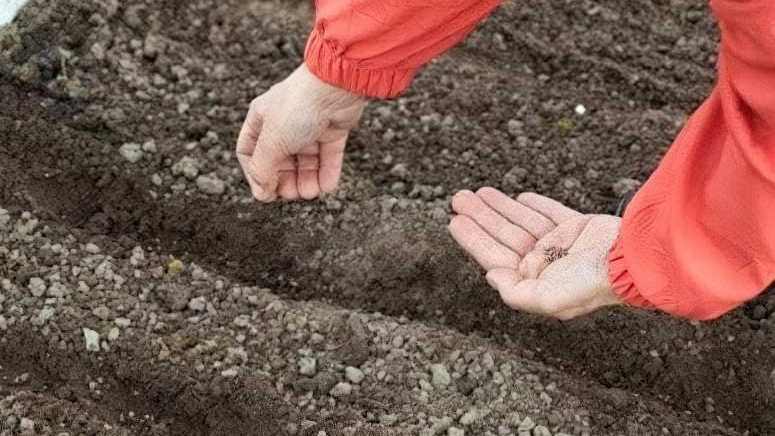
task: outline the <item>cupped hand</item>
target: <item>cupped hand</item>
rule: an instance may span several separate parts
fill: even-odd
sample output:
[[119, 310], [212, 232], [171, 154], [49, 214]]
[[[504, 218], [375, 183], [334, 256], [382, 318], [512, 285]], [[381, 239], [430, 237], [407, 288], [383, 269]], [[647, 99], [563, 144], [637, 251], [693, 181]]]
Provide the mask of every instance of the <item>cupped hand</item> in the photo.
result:
[[365, 100], [360, 96], [327, 84], [311, 74], [303, 64], [287, 78], [253, 100], [238, 139], [236, 152], [241, 166], [255, 198], [264, 202], [270, 202], [280, 198], [285, 200], [312, 199], [335, 190], [341, 175], [344, 151], [349, 131], [357, 125], [365, 106]]
[[565, 320], [591, 312], [603, 306], [622, 304], [609, 283], [607, 265], [608, 252], [618, 236], [620, 219], [612, 216], [582, 214], [546, 197], [531, 193], [524, 193], [513, 199], [493, 188], [482, 188], [476, 192], [460, 191], [452, 199], [453, 210], [458, 214], [449, 225], [452, 236], [487, 272], [487, 282], [497, 290], [506, 304], [515, 309], [554, 317]]

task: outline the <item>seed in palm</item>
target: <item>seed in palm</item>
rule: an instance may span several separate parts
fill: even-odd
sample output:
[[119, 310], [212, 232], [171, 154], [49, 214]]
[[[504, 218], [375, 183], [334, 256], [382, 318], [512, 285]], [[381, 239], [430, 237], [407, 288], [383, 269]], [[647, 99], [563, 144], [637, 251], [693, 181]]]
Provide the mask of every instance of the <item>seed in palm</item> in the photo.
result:
[[564, 257], [568, 255], [568, 250], [563, 248], [557, 247], [550, 247], [545, 249], [544, 253], [545, 255], [545, 259], [546, 263], [551, 263]]

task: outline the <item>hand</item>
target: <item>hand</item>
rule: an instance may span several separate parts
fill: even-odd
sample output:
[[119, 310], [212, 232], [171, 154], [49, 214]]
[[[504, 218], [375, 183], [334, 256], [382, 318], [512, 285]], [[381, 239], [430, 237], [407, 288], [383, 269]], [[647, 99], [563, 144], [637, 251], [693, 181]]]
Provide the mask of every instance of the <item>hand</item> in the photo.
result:
[[286, 200], [313, 199], [324, 193], [332, 192], [336, 188], [341, 174], [344, 151], [349, 131], [357, 125], [365, 106], [365, 100], [360, 96], [327, 84], [316, 77], [303, 65], [283, 81], [277, 84], [252, 102], [238, 140], [236, 152], [241, 166], [255, 198], [265, 203], [281, 198]]
[[487, 272], [486, 278], [489, 284], [498, 290], [504, 302], [512, 308], [533, 313], [552, 316], [564, 320], [591, 312], [603, 306], [622, 304], [609, 283], [607, 263], [608, 253], [618, 235], [621, 219], [606, 215], [584, 215], [546, 197], [530, 193], [523, 193], [514, 200], [494, 188], [483, 188], [476, 192], [460, 191], [452, 198], [452, 207], [459, 215], [453, 218], [449, 226], [453, 237]]

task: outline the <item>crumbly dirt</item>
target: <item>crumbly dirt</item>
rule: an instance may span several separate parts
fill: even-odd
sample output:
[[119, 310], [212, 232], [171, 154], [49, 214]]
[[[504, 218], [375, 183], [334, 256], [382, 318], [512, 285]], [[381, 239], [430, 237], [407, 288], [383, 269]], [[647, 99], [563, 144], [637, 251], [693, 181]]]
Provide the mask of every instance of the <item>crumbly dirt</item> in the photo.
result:
[[[713, 323], [695, 323], [626, 308], [610, 309], [566, 323], [507, 310], [446, 232], [450, 195], [459, 189], [490, 185], [512, 193], [529, 190], [545, 193], [583, 211], [613, 212], [619, 186], [647, 179], [685, 118], [712, 88], [717, 34], [704, 1], [576, 1], [532, 0], [507, 2], [459, 47], [427, 67], [404, 98], [371, 104], [350, 142], [342, 187], [333, 195], [314, 202], [262, 205], [251, 202], [232, 151], [248, 102], [299, 65], [311, 18], [306, 2], [33, 0], [15, 23], [0, 31], [0, 204], [7, 210], [0, 214], [0, 434], [184, 434], [188, 435], [297, 434], [467, 434], [710, 435], [775, 433], [775, 299], [766, 296]], [[100, 334], [99, 351], [86, 351], [83, 328]], [[181, 259], [186, 270], [178, 272], [172, 258]]]

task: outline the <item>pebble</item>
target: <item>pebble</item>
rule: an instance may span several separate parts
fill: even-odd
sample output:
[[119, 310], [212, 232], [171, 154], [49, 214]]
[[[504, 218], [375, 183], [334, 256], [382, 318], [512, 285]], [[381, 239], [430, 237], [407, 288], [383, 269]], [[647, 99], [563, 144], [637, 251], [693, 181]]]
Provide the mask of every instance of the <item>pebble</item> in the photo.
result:
[[185, 271], [185, 266], [183, 262], [177, 259], [174, 259], [169, 263], [167, 268], [168, 274], [173, 275], [178, 275]]
[[461, 425], [468, 426], [474, 424], [479, 418], [479, 412], [475, 409], [471, 409], [462, 416], [459, 421]]
[[434, 387], [439, 388], [445, 387], [451, 384], [451, 377], [445, 365], [441, 364], [434, 364], [430, 366], [430, 370], [432, 378], [431, 382]]
[[552, 436], [552, 435], [550, 431], [547, 427], [542, 425], [539, 425], [533, 428], [533, 436]]
[[192, 180], [196, 178], [199, 174], [199, 164], [197, 160], [189, 156], [185, 156], [176, 163], [171, 167], [173, 175], [182, 175], [188, 179]]
[[154, 140], [149, 140], [142, 145], [142, 150], [149, 153], [155, 153], [159, 150]]
[[42, 279], [37, 277], [32, 277], [29, 281], [28, 287], [33, 296], [40, 297], [44, 295], [46, 290], [46, 284]]
[[587, 111], [586, 107], [583, 105], [579, 104], [574, 108], [574, 112], [578, 115], [581, 116], [585, 115], [585, 114]]
[[203, 192], [212, 195], [220, 195], [224, 193], [226, 189], [225, 182], [216, 177], [200, 176], [196, 180], [196, 184], [199, 189]]
[[612, 189], [615, 194], [620, 197], [630, 193], [638, 190], [643, 183], [638, 180], [627, 178], [620, 179], [612, 185]]
[[35, 426], [35, 422], [32, 420], [28, 418], [21, 418], [19, 425], [20, 430], [34, 430]]
[[86, 350], [92, 352], [98, 352], [100, 349], [100, 337], [99, 333], [95, 331], [90, 329], [84, 328], [83, 332], [85, 343]]
[[92, 310], [92, 314], [98, 318], [102, 320], [108, 320], [110, 316], [111, 312], [110, 311], [106, 306], [102, 305]]
[[114, 320], [114, 323], [120, 328], [128, 328], [131, 324], [131, 319], [120, 317], [119, 317]]
[[447, 431], [447, 435], [450, 436], [465, 436], [465, 430], [454, 427], [450, 427]]
[[90, 253], [91, 254], [97, 254], [101, 251], [99, 247], [95, 244], [91, 243], [87, 243], [84, 248], [86, 252]]
[[518, 432], [524, 432], [532, 430], [536, 425], [533, 420], [529, 417], [525, 417], [520, 424], [518, 428]]
[[298, 362], [299, 374], [307, 376], [314, 376], [317, 372], [317, 363], [316, 359], [309, 357], [301, 357]]
[[55, 313], [55, 309], [47, 306], [42, 309], [39, 314], [38, 317], [42, 325], [43, 322], [44, 323], [53, 317]]
[[510, 135], [514, 137], [520, 136], [523, 132], [523, 123], [520, 121], [513, 119], [512, 119], [508, 121], [507, 125], [507, 129]]
[[221, 372], [221, 374], [223, 377], [232, 378], [236, 377], [238, 374], [238, 370], [234, 368], [230, 368], [232, 369], [228, 369]]
[[127, 143], [120, 146], [119, 151], [120, 155], [126, 160], [131, 163], [136, 163], [141, 160], [143, 155], [142, 150], [140, 144], [132, 143]]
[[188, 304], [188, 308], [194, 311], [201, 312], [205, 311], [206, 307], [206, 300], [204, 296], [202, 296], [191, 299]]
[[330, 390], [329, 394], [334, 397], [341, 397], [349, 395], [352, 393], [352, 385], [349, 383], [341, 382], [336, 385]]
[[364, 379], [364, 373], [359, 369], [351, 366], [347, 366], [345, 370], [345, 376], [347, 380], [355, 384], [360, 384]]

